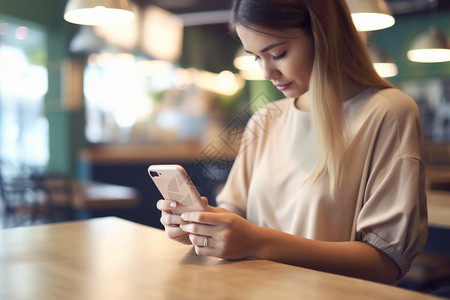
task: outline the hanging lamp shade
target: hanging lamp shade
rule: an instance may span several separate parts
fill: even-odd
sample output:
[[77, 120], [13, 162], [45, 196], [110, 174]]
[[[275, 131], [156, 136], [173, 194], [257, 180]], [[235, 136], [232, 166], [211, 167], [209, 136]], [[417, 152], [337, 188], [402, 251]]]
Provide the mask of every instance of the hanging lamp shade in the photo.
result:
[[70, 43], [69, 48], [72, 53], [96, 53], [100, 51], [105, 45], [105, 41], [94, 33], [92, 26], [84, 26], [80, 27], [79, 31], [73, 38]]
[[388, 54], [378, 47], [374, 45], [371, 45], [368, 47], [370, 56], [372, 60], [374, 66], [377, 72], [381, 77], [386, 78], [392, 77], [398, 75], [398, 69], [396, 64]]
[[370, 31], [382, 29], [390, 27], [395, 24], [395, 20], [389, 7], [384, 0], [346, 0], [352, 14], [352, 18], [355, 25], [358, 31]]
[[412, 61], [416, 62], [431, 63], [445, 62], [450, 61], [450, 42], [449, 38], [435, 28], [432, 25], [429, 29], [420, 35], [414, 40], [412, 45], [410, 49], [407, 53], [407, 57]]
[[69, 0], [66, 5], [64, 19], [69, 22], [82, 25], [103, 25], [123, 23], [133, 20], [134, 14], [130, 9], [127, 0]]

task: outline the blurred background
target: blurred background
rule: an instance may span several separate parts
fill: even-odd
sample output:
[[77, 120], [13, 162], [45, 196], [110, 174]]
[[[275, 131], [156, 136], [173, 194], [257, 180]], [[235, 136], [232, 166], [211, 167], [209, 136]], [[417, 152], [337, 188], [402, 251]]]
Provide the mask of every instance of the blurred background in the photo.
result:
[[[229, 35], [227, 24], [229, 19], [230, 1], [216, 0], [134, 0], [129, 2], [129, 8], [134, 14], [133, 20], [125, 23], [102, 25], [79, 25], [64, 20], [67, 1], [49, 0], [33, 1], [7, 0], [0, 2], [0, 158], [3, 177], [30, 174], [60, 174], [73, 179], [95, 181], [133, 187], [142, 195], [138, 208], [111, 212], [145, 224], [159, 227], [159, 221], [153, 218], [155, 197], [159, 197], [146, 173], [146, 166], [156, 163], [178, 163], [184, 165], [201, 186], [203, 193], [214, 203], [216, 193], [225, 179], [238, 149], [240, 135], [247, 120], [256, 108], [283, 96], [271, 84], [264, 81], [256, 68], [238, 65], [235, 59], [243, 54], [240, 43]], [[450, 166], [448, 145], [450, 141], [450, 66], [448, 61], [429, 63], [411, 61], [406, 54], [419, 36], [433, 28], [447, 39], [450, 34], [450, 1], [424, 0], [391, 0], [384, 2], [396, 23], [385, 29], [360, 31], [367, 40], [374, 62], [378, 65], [389, 62], [391, 67], [382, 75], [408, 93], [417, 101], [421, 109], [427, 141], [427, 164], [434, 166]], [[353, 6], [374, 0], [348, 2]]]
[[[239, 140], [247, 120], [256, 109], [283, 96], [269, 83], [265, 82], [256, 67], [244, 65], [237, 58], [243, 54], [239, 41], [229, 36], [227, 24], [230, 13], [230, 0], [131, 0], [128, 8], [135, 16], [130, 22], [111, 25], [79, 25], [64, 20], [67, 1], [55, 0], [1, 0], [0, 5], [0, 165], [3, 227], [10, 227], [112, 215], [161, 229], [155, 203], [161, 197], [147, 174], [147, 166], [159, 163], [176, 163], [184, 166], [201, 192], [212, 203], [225, 180], [239, 147]], [[417, 100], [423, 118], [426, 141], [426, 162], [440, 201], [450, 200], [450, 178], [447, 171], [450, 165], [450, 58], [437, 61], [435, 54], [429, 62], [418, 62], [408, 53], [424, 35], [439, 35], [445, 51], [449, 51], [450, 21], [450, 0], [368, 0], [374, 2], [383, 2], [395, 22], [382, 29], [366, 29], [361, 31], [368, 44], [374, 62], [381, 75]], [[450, 214], [438, 208], [440, 221], [431, 226], [428, 250], [447, 256], [450, 252], [449, 224]], [[369, 1], [358, 0], [352, 2], [352, 13]], [[445, 270], [434, 270], [448, 279], [450, 267], [440, 261]], [[21, 214], [15, 209], [21, 204]]]
[[[146, 173], [146, 166], [155, 163], [179, 163], [186, 167], [213, 203], [218, 190], [225, 179], [238, 148], [239, 139], [248, 117], [259, 107], [282, 96], [271, 84], [261, 80], [261, 74], [237, 65], [235, 59], [242, 54], [241, 44], [228, 33], [230, 1], [216, 0], [135, 0], [128, 2], [135, 19], [125, 23], [109, 25], [79, 25], [64, 20], [67, 1], [53, 0], [30, 1], [22, 0], [0, 1], [0, 162], [3, 176], [56, 173], [76, 180], [89, 180], [133, 187], [142, 195], [138, 209], [111, 212], [145, 224], [159, 227], [159, 222], [148, 216], [154, 213], [155, 191]], [[363, 31], [375, 63], [390, 62], [390, 69], [383, 76], [412, 96], [421, 108], [427, 142], [427, 163], [432, 166], [450, 166], [448, 145], [450, 141], [450, 62], [419, 63], [409, 59], [407, 53], [419, 36], [433, 28], [447, 39], [450, 34], [450, 1], [424, 0], [390, 0], [385, 2], [395, 20], [394, 25], [384, 29]]]

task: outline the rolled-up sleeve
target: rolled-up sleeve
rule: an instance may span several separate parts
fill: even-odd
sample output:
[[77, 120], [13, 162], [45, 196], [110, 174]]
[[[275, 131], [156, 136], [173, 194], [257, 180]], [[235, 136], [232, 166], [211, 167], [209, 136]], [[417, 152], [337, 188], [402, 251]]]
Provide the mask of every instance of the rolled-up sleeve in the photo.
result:
[[408, 271], [414, 258], [418, 255], [426, 242], [427, 234], [427, 219], [426, 196], [422, 182], [421, 161], [415, 158], [399, 157], [393, 160], [390, 167], [381, 179], [375, 180], [377, 184], [372, 188], [368, 186], [368, 194], [357, 221], [357, 231], [361, 241], [366, 242], [386, 254], [396, 263], [400, 270], [399, 278], [403, 277]]

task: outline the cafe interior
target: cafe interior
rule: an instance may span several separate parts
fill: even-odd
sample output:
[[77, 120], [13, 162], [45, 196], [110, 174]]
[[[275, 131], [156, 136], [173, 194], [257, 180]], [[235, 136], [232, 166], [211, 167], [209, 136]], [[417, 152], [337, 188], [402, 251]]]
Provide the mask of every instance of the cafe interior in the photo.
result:
[[[0, 220], [1, 227], [0, 242], [7, 240], [7, 233], [24, 230], [114, 218], [157, 229], [163, 229], [155, 202], [162, 197], [146, 171], [151, 164], [179, 164], [184, 167], [201, 194], [207, 197], [211, 205], [226, 180], [234, 159], [239, 150], [239, 141], [247, 121], [258, 108], [283, 96], [271, 83], [264, 80], [260, 68], [254, 60], [228, 32], [231, 0], [38, 0], [2, 0], [0, 4]], [[416, 100], [421, 113], [425, 138], [426, 179], [429, 229], [427, 244], [399, 285], [400, 289], [450, 298], [450, 0], [347, 0], [356, 26], [367, 43], [375, 67], [379, 74]], [[2, 269], [0, 281], [8, 282]], [[107, 15], [107, 11], [115, 11], [112, 17]]]

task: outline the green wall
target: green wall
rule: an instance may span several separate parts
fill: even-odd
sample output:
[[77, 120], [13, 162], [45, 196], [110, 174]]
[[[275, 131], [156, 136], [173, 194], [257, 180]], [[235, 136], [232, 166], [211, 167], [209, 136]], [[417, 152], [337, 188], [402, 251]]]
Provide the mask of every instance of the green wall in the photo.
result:
[[[3, 14], [34, 22], [51, 27], [56, 27], [60, 26], [63, 20], [63, 13], [66, 1], [64, 0], [0, 0], [0, 13]], [[61, 17], [54, 17], [58, 15]]]
[[430, 25], [432, 25], [445, 34], [450, 37], [450, 11], [432, 12], [428, 15], [419, 15], [401, 16], [396, 18], [396, 24], [390, 28], [373, 32], [369, 37], [369, 41], [377, 45], [387, 52], [397, 64], [399, 72], [397, 76], [389, 79], [393, 84], [398, 84], [403, 80], [450, 77], [450, 62], [440, 63], [418, 63], [409, 61], [406, 54], [414, 39], [420, 34], [427, 30]]

